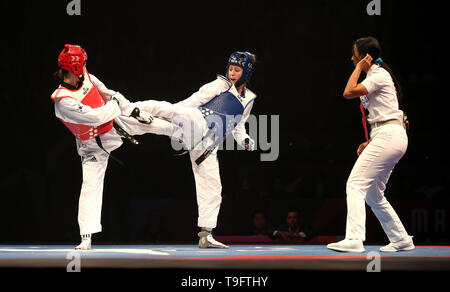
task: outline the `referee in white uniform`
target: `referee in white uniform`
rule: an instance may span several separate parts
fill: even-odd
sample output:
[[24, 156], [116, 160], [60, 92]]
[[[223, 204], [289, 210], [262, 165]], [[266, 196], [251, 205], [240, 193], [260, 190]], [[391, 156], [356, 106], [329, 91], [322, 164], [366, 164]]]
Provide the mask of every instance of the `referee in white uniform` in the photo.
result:
[[[369, 205], [379, 221], [390, 242], [387, 246], [381, 248], [380, 251], [387, 252], [393, 252], [405, 250], [411, 250], [415, 248], [412, 239], [408, 234], [398, 216], [384, 195], [386, 185], [394, 167], [405, 153], [408, 145], [408, 140], [403, 119], [404, 114], [399, 108], [398, 98], [401, 94], [401, 90], [393, 73], [380, 57], [381, 49], [377, 40], [372, 37], [357, 39], [354, 45], [352, 59], [355, 69], [349, 79], [343, 95], [346, 99], [360, 98], [363, 106], [369, 113], [367, 120], [370, 126], [370, 140], [367, 132], [366, 136], [368, 140], [360, 145], [357, 151], [359, 157], [356, 162], [347, 181], [347, 211], [346, 234], [345, 239], [336, 243], [332, 243], [326, 246], [330, 249], [345, 252], [364, 252], [366, 214], [365, 213], [365, 202]], [[366, 73], [366, 79], [358, 84], [358, 80], [362, 71]]]

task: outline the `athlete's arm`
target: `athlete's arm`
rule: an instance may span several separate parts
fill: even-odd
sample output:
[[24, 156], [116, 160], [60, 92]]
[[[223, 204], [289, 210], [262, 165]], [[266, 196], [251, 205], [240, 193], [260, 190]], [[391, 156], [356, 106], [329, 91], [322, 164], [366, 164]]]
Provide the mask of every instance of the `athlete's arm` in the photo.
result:
[[180, 106], [192, 108], [197, 108], [207, 103], [212, 99], [223, 92], [229, 89], [229, 85], [224, 81], [219, 78], [204, 85], [196, 92], [189, 97], [175, 104], [175, 105]]
[[127, 116], [131, 116], [135, 118], [139, 121], [143, 123], [149, 124], [153, 121], [153, 117], [150, 113], [146, 113], [146, 112], [136, 107], [135, 103], [132, 103], [127, 99], [119, 92], [108, 89], [100, 80], [90, 73], [89, 76], [93, 84], [97, 89], [105, 102], [107, 102], [112, 99], [116, 99], [116, 101], [119, 105], [121, 111], [123, 115]]
[[100, 94], [105, 102], [110, 100], [112, 95], [113, 95], [117, 92], [116, 91], [108, 89], [104, 84], [104, 83], [100, 81], [97, 77], [91, 74], [89, 74], [90, 79], [93, 84], [98, 90]]
[[75, 123], [80, 124], [92, 126], [98, 126], [114, 119], [121, 115], [121, 111], [119, 105], [114, 101], [109, 101], [103, 106], [95, 108], [90, 107], [77, 102], [71, 98], [63, 98], [55, 100], [55, 113], [57, 117], [67, 122]]
[[254, 142], [247, 133], [245, 128], [245, 124], [250, 114], [253, 104], [253, 100], [246, 108], [244, 111], [242, 118], [238, 124], [233, 130], [232, 133], [234, 138], [238, 144], [244, 147], [245, 147], [245, 139], [249, 139], [254, 145]]

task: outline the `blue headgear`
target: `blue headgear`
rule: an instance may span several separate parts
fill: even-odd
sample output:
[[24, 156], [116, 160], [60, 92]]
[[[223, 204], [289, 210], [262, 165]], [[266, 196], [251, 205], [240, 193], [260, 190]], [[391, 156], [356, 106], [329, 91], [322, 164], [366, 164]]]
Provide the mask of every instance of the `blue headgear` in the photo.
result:
[[252, 53], [247, 52], [234, 52], [230, 57], [228, 61], [228, 64], [226, 70], [226, 77], [229, 78], [228, 73], [230, 65], [235, 65], [239, 66], [243, 69], [243, 73], [240, 79], [236, 82], [235, 86], [237, 87], [241, 85], [243, 83], [250, 80], [251, 76], [252, 76], [254, 64], [252, 63], [254, 62]]

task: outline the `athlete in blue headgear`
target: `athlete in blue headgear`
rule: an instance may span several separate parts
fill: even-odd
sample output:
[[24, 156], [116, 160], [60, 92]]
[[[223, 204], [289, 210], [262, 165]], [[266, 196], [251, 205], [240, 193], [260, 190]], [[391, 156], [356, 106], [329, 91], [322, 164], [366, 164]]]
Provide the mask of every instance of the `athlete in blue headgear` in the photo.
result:
[[163, 101], [150, 100], [134, 103], [141, 109], [150, 113], [153, 117], [168, 120], [180, 127], [181, 131], [179, 135], [175, 134], [171, 137], [179, 138], [188, 149], [195, 178], [198, 208], [198, 225], [202, 230], [198, 233], [200, 248], [229, 248], [212, 237], [212, 230], [216, 227], [218, 215], [221, 203], [221, 192], [222, 188], [217, 155], [218, 147], [228, 135], [232, 135], [239, 145], [250, 151], [255, 150], [255, 143], [246, 132], [245, 124], [250, 114], [256, 95], [246, 87], [252, 75], [255, 62], [255, 56], [248, 52], [235, 52], [229, 58], [226, 69], [226, 76], [218, 75], [215, 80], [202, 86], [199, 90], [183, 101], [173, 104]]
[[212, 235], [212, 230], [216, 227], [218, 215], [221, 203], [221, 192], [222, 188], [220, 176], [216, 145], [222, 141], [230, 132], [239, 145], [243, 146], [247, 150], [252, 152], [255, 148], [255, 143], [246, 132], [245, 123], [249, 116], [256, 95], [246, 87], [253, 73], [255, 61], [255, 56], [248, 52], [235, 52], [229, 58], [226, 70], [226, 77], [218, 74], [215, 80], [202, 86], [199, 90], [186, 99], [174, 105], [190, 108], [196, 108], [200, 109], [211, 131], [211, 121], [222, 121], [222, 127], [215, 127], [214, 135], [208, 137], [206, 143], [210, 149], [205, 152], [204, 148], [190, 150], [190, 157], [195, 178], [198, 208], [198, 226], [202, 229], [198, 234], [200, 248], [227, 248], [229, 247], [215, 240]]
[[[227, 68], [226, 73], [227, 78], [232, 81], [236, 88], [240, 88], [238, 90], [245, 88], [245, 84], [251, 79], [253, 71], [254, 63], [254, 55], [248, 52], [236, 52], [231, 55], [229, 59]], [[237, 77], [239, 75], [230, 74], [230, 69], [234, 69], [232, 73], [236, 71], [242, 71], [242, 74], [240, 74], [240, 78], [238, 80]]]

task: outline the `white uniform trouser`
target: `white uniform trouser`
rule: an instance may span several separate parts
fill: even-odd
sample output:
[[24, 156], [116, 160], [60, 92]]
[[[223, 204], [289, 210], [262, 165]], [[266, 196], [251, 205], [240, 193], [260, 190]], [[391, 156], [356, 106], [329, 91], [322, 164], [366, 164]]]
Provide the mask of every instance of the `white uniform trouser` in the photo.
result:
[[167, 120], [178, 127], [173, 136], [178, 138], [182, 138], [183, 142], [191, 149], [200, 141], [207, 129], [207, 126], [202, 114], [197, 108], [190, 108], [172, 104], [164, 101], [149, 100], [135, 103], [139, 108], [151, 114], [155, 117]]
[[[79, 200], [78, 221], [80, 230], [80, 234], [90, 234], [102, 231], [101, 220], [102, 199], [104, 178], [108, 162], [109, 155], [99, 148], [94, 139], [86, 141], [78, 141], [78, 151], [82, 159], [82, 173], [83, 181]], [[174, 127], [170, 122], [156, 118], [150, 125], [142, 124], [133, 118], [121, 116], [114, 121], [131, 135], [138, 135], [150, 133], [170, 136], [174, 131]], [[109, 132], [100, 136], [102, 143], [106, 150], [110, 152], [119, 147], [123, 143], [120, 137], [116, 132], [114, 128]]]
[[[198, 144], [200, 139], [206, 134], [208, 130], [206, 121], [200, 111], [195, 108], [189, 108], [171, 104], [167, 102], [150, 100], [137, 103], [140, 108], [152, 114], [153, 116], [163, 118], [172, 121], [177, 118], [185, 118], [183, 128], [188, 123], [190, 127], [189, 131], [183, 130], [184, 142], [189, 141], [190, 146], [198, 145], [195, 149], [190, 151], [190, 158], [195, 179], [198, 210], [198, 227], [216, 228], [217, 219], [222, 199], [221, 194], [222, 189], [217, 152], [217, 148], [198, 166], [195, 161], [205, 150], [200, 147], [212, 144], [212, 137], [202, 143]], [[178, 121], [183, 121], [183, 119], [178, 119]]]
[[94, 156], [82, 158], [82, 173], [83, 181], [79, 200], [78, 221], [80, 229], [80, 234], [88, 234], [101, 232], [102, 228], [101, 223], [102, 196], [103, 190], [103, 183], [109, 157], [107, 153], [103, 152], [97, 152]]
[[222, 199], [221, 194], [222, 188], [220, 176], [219, 164], [217, 154], [218, 146], [199, 166], [194, 162], [205, 150], [194, 150], [190, 151], [190, 158], [195, 179], [198, 210], [198, 227], [215, 228], [217, 224], [217, 220]]
[[402, 126], [394, 124], [389, 124], [376, 128], [370, 132], [372, 140], [359, 157], [354, 166], [347, 182], [347, 212], [346, 235], [346, 239], [356, 239], [365, 240], [365, 223], [366, 219], [365, 208], [365, 202], [369, 205], [379, 221], [390, 242], [397, 242], [407, 238], [408, 235], [398, 216], [384, 195], [386, 185], [394, 167], [403, 156], [406, 151], [408, 143], [406, 132]]

